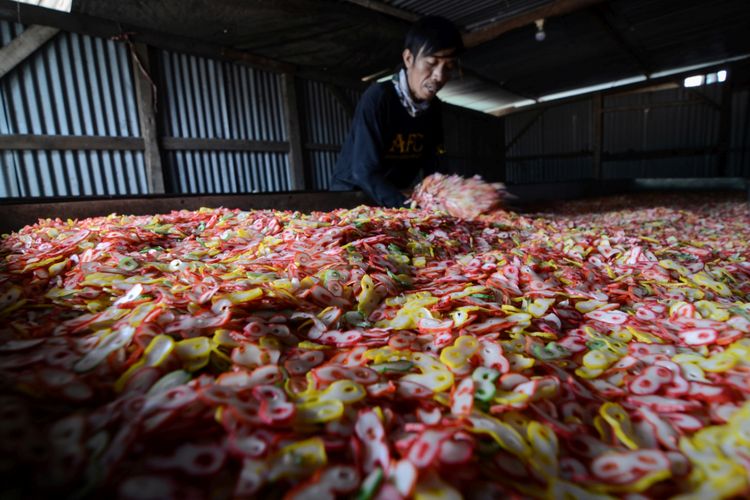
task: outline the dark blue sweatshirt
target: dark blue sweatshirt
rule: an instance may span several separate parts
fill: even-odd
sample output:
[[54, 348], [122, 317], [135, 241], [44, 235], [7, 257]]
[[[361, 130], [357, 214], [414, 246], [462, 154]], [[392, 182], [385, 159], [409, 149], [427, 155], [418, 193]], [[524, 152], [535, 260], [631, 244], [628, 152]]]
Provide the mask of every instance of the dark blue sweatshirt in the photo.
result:
[[330, 189], [335, 191], [361, 189], [379, 205], [387, 207], [402, 207], [406, 198], [399, 190], [409, 188], [421, 170], [426, 176], [436, 171], [438, 149], [442, 147], [443, 140], [441, 108], [441, 102], [435, 97], [427, 110], [416, 117], [411, 117], [401, 103], [391, 81], [371, 85], [359, 101], [350, 131], [342, 149], [331, 179]]

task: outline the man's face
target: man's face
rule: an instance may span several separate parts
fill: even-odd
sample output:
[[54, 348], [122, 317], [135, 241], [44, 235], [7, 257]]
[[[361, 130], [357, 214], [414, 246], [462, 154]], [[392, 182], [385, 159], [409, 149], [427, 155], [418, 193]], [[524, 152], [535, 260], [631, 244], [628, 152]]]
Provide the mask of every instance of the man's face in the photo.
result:
[[430, 101], [450, 79], [457, 67], [457, 60], [454, 49], [445, 49], [426, 56], [421, 50], [415, 57], [409, 49], [405, 49], [402, 55], [407, 72], [407, 78], [412, 97], [418, 101]]

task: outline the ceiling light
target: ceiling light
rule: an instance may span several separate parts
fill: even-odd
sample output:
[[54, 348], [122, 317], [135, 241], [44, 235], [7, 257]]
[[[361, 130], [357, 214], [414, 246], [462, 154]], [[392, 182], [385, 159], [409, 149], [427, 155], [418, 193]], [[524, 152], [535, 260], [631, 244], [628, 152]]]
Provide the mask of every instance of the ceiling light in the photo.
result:
[[543, 19], [538, 19], [534, 22], [537, 28], [537, 32], [535, 34], [535, 39], [539, 42], [541, 42], [545, 40], [546, 36], [546, 34], [544, 30], [544, 24], [545, 20], [542, 18]]

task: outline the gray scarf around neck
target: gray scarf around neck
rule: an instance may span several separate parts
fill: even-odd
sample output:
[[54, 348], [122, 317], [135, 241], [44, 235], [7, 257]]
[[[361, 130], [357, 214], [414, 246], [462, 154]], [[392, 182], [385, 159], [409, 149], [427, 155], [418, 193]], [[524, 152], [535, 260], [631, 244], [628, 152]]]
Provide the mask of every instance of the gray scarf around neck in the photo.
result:
[[402, 68], [398, 73], [394, 74], [392, 81], [400, 101], [410, 116], [415, 117], [425, 112], [429, 107], [430, 103], [429, 101], [415, 102], [411, 94], [408, 84], [406, 69]]

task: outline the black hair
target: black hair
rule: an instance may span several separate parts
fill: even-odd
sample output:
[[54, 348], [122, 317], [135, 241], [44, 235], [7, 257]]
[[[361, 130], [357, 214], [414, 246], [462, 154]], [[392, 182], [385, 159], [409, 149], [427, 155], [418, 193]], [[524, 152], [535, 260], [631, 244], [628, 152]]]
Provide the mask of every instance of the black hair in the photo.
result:
[[463, 40], [459, 31], [455, 25], [448, 19], [438, 16], [428, 16], [420, 19], [412, 26], [406, 36], [404, 44], [404, 48], [409, 50], [415, 57], [420, 54], [428, 56], [445, 49], [455, 49], [455, 54], [457, 55], [464, 50]]

